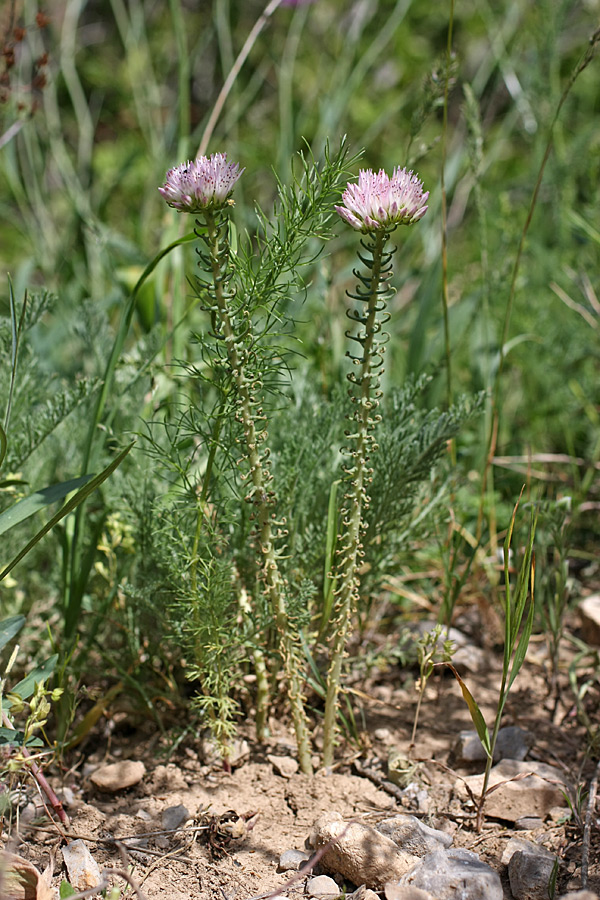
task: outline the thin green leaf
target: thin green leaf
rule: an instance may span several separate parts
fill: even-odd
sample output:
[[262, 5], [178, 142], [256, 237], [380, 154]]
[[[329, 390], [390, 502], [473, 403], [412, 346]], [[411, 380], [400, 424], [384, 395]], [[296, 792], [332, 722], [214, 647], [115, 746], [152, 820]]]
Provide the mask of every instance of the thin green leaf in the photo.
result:
[[7, 452], [7, 440], [6, 433], [4, 429], [0, 423], [0, 467], [1, 467]]
[[325, 553], [323, 591], [323, 606], [319, 631], [319, 635], [322, 636], [331, 618], [336, 580], [329, 575], [335, 569], [335, 551], [338, 529], [338, 512], [337, 499], [339, 480], [332, 482], [329, 496]]
[[4, 419], [4, 431], [8, 432], [11, 409], [17, 370], [19, 342], [27, 306], [27, 292], [25, 292], [21, 314], [18, 324], [17, 323], [16, 306], [12, 281], [9, 274], [8, 278], [9, 286], [9, 299], [12, 337], [11, 360], [11, 372], [8, 396]]
[[105, 481], [120, 464], [133, 447], [134, 441], [124, 449], [109, 466], [85, 485], [64, 505], [19, 553], [0, 574], [1, 581], [39, 541], [46, 534], [63, 518], [79, 506], [99, 485]]
[[35, 492], [7, 509], [0, 516], [0, 535], [31, 516], [41, 509], [63, 499], [68, 494], [84, 485], [92, 479], [94, 475], [86, 475], [64, 482], [53, 485]]
[[512, 623], [512, 600], [510, 582], [510, 575], [509, 568], [512, 537], [518, 509], [525, 485], [523, 485], [517, 501], [514, 508], [504, 544], [504, 562], [505, 596], [504, 610], [505, 620], [504, 651], [503, 664], [503, 671], [508, 673], [508, 668], [510, 661], [513, 628]]
[[528, 616], [519, 641], [513, 660], [510, 676], [507, 685], [507, 693], [512, 685], [524, 661], [529, 643], [533, 627], [535, 606], [534, 599], [535, 555], [531, 560], [531, 596]]
[[0, 621], [0, 650], [18, 633], [26, 621], [26, 617], [22, 615], [17, 615]]
[[16, 695], [23, 700], [27, 700], [33, 693], [35, 689], [35, 685], [46, 681], [53, 673], [59, 657], [56, 653], [41, 665], [37, 667], [9, 691], [9, 695]]
[[489, 732], [483, 716], [479, 707], [471, 693], [453, 665], [449, 663], [446, 663], [453, 673], [458, 682], [465, 701], [467, 705], [474, 725], [480, 740], [488, 758], [492, 757], [491, 745]]

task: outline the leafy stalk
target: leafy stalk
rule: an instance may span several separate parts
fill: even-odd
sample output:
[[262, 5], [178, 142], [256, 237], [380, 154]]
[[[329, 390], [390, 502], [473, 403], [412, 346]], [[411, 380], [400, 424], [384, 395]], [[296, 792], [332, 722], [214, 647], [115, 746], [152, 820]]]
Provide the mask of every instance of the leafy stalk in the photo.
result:
[[285, 672], [288, 682], [288, 691], [302, 771], [312, 772], [310, 746], [298, 656], [286, 603], [286, 584], [279, 567], [279, 554], [274, 543], [281, 533], [275, 520], [276, 497], [271, 485], [272, 476], [269, 470], [269, 450], [266, 444], [268, 437], [266, 418], [260, 405], [261, 375], [253, 370], [251, 344], [252, 323], [248, 312], [242, 309], [241, 322], [233, 306], [234, 293], [228, 288], [232, 273], [229, 264], [228, 222], [226, 218], [206, 209], [203, 215], [207, 233], [198, 232], [209, 251], [200, 257], [207, 263], [211, 278], [210, 286], [205, 284], [210, 296], [209, 310], [215, 338], [222, 343], [229, 374], [235, 389], [236, 418], [243, 431], [241, 464], [244, 469], [242, 479], [249, 482], [245, 500], [253, 506], [256, 538], [261, 559], [261, 578], [277, 629]]
[[386, 301], [390, 293], [388, 283], [391, 273], [391, 252], [385, 250], [390, 233], [382, 228], [361, 244], [368, 255], [358, 254], [367, 271], [366, 275], [353, 271], [360, 282], [355, 293], [347, 295], [365, 305], [362, 310], [347, 311], [348, 317], [360, 326], [357, 334], [347, 333], [347, 337], [360, 345], [363, 354], [354, 357], [348, 350], [347, 355], [359, 369], [358, 376], [351, 372], [346, 376], [351, 384], [350, 397], [356, 408], [350, 418], [354, 428], [345, 434], [351, 443], [346, 450], [352, 461], [344, 467], [347, 487], [341, 512], [341, 532], [339, 538], [339, 559], [337, 565], [337, 617], [334, 631], [328, 675], [324, 722], [323, 764], [326, 768], [332, 765], [334, 753], [337, 722], [337, 704], [343, 659], [352, 612], [358, 600], [359, 582], [358, 572], [363, 552], [362, 539], [365, 529], [364, 514], [369, 504], [368, 486], [373, 472], [369, 465], [370, 454], [377, 448], [372, 432], [381, 418], [376, 412], [381, 395], [379, 378], [383, 364], [384, 338], [379, 336], [382, 326], [390, 317], [385, 313]]

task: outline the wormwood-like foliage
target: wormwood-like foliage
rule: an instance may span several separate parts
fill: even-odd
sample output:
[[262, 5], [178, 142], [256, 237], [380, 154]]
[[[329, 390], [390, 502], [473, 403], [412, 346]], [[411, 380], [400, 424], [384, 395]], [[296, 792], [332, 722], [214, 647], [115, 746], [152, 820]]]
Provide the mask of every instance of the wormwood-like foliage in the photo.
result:
[[418, 404], [431, 380], [426, 376], [422, 376], [392, 391], [384, 407], [384, 413], [378, 435], [378, 451], [373, 458], [373, 476], [368, 524], [364, 541], [367, 560], [375, 572], [389, 573], [393, 568], [399, 552], [409, 537], [411, 515], [417, 504], [423, 484], [428, 481], [437, 462], [446, 455], [448, 442], [457, 436], [462, 425], [481, 411], [485, 399], [484, 395], [460, 397], [449, 410], [425, 409]]
[[7, 450], [3, 465], [4, 471], [17, 472], [44, 441], [94, 390], [96, 383], [94, 379], [82, 377], [71, 383], [50, 377], [43, 370], [31, 340], [31, 331], [56, 302], [56, 297], [46, 290], [33, 291], [27, 298], [20, 316], [20, 331], [17, 353], [18, 377], [13, 377], [13, 323], [10, 316], [0, 317], [0, 396], [10, 401], [10, 411]]
[[[200, 684], [196, 702], [226, 759], [235, 716], [235, 673], [251, 659], [256, 677], [255, 703], [258, 735], [264, 735], [274, 686], [285, 683], [303, 771], [312, 771], [310, 731], [305, 703], [307, 652], [314, 667], [310, 645], [329, 638], [324, 727], [324, 766], [332, 763], [346, 638], [354, 615], [394, 561], [400, 531], [406, 534], [421, 483], [429, 477], [447, 442], [477, 405], [466, 401], [444, 414], [418, 411], [417, 398], [427, 383], [424, 379], [383, 401], [381, 389], [394, 247], [388, 240], [398, 224], [413, 224], [425, 214], [427, 195], [415, 174], [397, 168], [391, 180], [385, 173], [361, 172], [358, 185], [347, 184], [343, 207], [335, 206], [349, 160], [345, 140], [334, 155], [327, 150], [322, 164], [300, 155], [300, 171], [289, 187], [277, 182], [278, 199], [271, 217], [258, 209], [258, 231], [253, 237], [237, 235], [229, 218], [230, 195], [242, 172], [221, 153], [172, 168], [160, 192], [169, 204], [196, 217], [198, 273], [192, 284], [207, 325], [192, 335], [197, 356], [180, 369], [190, 402], [167, 406], [146, 434], [148, 450], [162, 470], [164, 491], [156, 508], [174, 629], [189, 656], [187, 673]], [[330, 223], [334, 210], [364, 235], [350, 311], [348, 385], [321, 396], [303, 382], [294, 352], [294, 301], [311, 289], [303, 274], [331, 235]], [[371, 577], [364, 584], [360, 576], [366, 562]], [[343, 415], [348, 423], [344, 435], [340, 426]]]

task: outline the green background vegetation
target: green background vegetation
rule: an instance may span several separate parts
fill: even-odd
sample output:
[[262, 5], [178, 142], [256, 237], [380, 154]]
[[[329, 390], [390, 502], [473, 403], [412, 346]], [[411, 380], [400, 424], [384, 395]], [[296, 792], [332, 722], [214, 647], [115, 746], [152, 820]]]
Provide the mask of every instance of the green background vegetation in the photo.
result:
[[[599, 21], [598, 1], [456, 2], [450, 65], [447, 56], [449, 5], [403, 0], [318, 0], [274, 10], [239, 72], [207, 149], [225, 152], [247, 169], [235, 192], [236, 229], [253, 234], [257, 226], [254, 203], [269, 211], [276, 197], [277, 179], [288, 182], [295, 154], [307, 147], [320, 159], [326, 140], [335, 148], [344, 134], [367, 168], [414, 167], [431, 193], [429, 212], [419, 226], [398, 236], [385, 389], [399, 388], [408, 377], [432, 376], [417, 405], [444, 406], [448, 392], [442, 297], [442, 163], [445, 155], [451, 396], [488, 392], [485, 414], [467, 422], [457, 440], [452, 492], [453, 518], [475, 536], [482, 495], [481, 546], [492, 555], [523, 482], [549, 499], [572, 496], [575, 551], [585, 564], [597, 543], [598, 384], [600, 139], [597, 61], [579, 75], [553, 128], [551, 151], [519, 269], [507, 343], [501, 346], [515, 257], [561, 96]], [[53, 295], [22, 350], [11, 440], [32, 451], [14, 455], [10, 470], [35, 487], [78, 475], [97, 381], [102, 378], [124, 304], [148, 261], [190, 227], [157, 194], [167, 168], [195, 155], [220, 89], [264, 5], [257, 2], [141, 2], [54, 2], [42, 9], [50, 21], [39, 28], [36, 2], [9, 4], [1, 15], [6, 44], [14, 44], [16, 65], [5, 71], [0, 132], [15, 131], [0, 149], [0, 272], [11, 272], [16, 297], [47, 288]], [[138, 447], [87, 507], [90, 566], [84, 593], [78, 678], [92, 657], [143, 692], [137, 673], [148, 663], [163, 673], [165, 692], [177, 692], [181, 662], [171, 653], [156, 603], [157, 571], [147, 572], [161, 532], [151, 510], [152, 470]], [[136, 312], [108, 404], [103, 465], [162, 411], [194, 390], [175, 364], [195, 360], [189, 332], [204, 327], [200, 309], [187, 313], [195, 254], [185, 245], [160, 263], [137, 297]], [[297, 320], [296, 381], [331, 401], [345, 371], [345, 289], [353, 289], [356, 236], [339, 223], [337, 236], [304, 274], [310, 288], [290, 299], [290, 312]], [[73, 525], [66, 522], [1, 587], [5, 613], [30, 612], [38, 641], [45, 642], [44, 621], [59, 642], [66, 580], [60, 557]], [[418, 567], [423, 556], [441, 559], [449, 505], [444, 502], [428, 526], [429, 542], [418, 532], [395, 564]], [[506, 356], [499, 389], [500, 423], [496, 455], [514, 460], [494, 467], [484, 492], [482, 482], [490, 423], [490, 400], [501, 355]], [[440, 582], [424, 583], [424, 593], [443, 599], [463, 557], [451, 541], [444, 548], [456, 569], [440, 561]], [[59, 420], [68, 408], [71, 414], [41, 441], [45, 420]], [[20, 485], [4, 485], [5, 506], [19, 494]], [[569, 461], [536, 461], [539, 454], [565, 454]], [[1, 308], [8, 314], [8, 283], [0, 285]], [[26, 30], [20, 41], [13, 38], [16, 25]]]

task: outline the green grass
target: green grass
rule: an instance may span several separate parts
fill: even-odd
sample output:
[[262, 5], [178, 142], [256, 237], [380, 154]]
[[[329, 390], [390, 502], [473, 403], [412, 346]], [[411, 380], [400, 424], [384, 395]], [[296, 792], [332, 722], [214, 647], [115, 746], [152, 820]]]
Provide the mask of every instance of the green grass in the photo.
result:
[[[414, 165], [431, 193], [428, 215], [404, 240], [394, 260], [395, 284], [384, 387], [390, 393], [409, 377], [432, 376], [418, 404], [427, 409], [447, 402], [447, 363], [451, 359], [451, 396], [487, 392], [487, 412], [465, 425], [454, 446], [457, 462], [440, 516], [398, 551], [395, 568], [414, 562], [416, 552], [439, 561], [452, 545], [431, 538], [445, 529], [448, 502], [460, 526], [492, 550], [524, 481], [539, 485], [549, 500], [572, 494], [576, 540], [586, 551], [597, 542], [597, 528], [585, 505], [598, 501], [594, 465], [600, 458], [597, 403], [600, 317], [593, 288], [599, 266], [600, 134], [598, 127], [597, 60], [579, 74], [551, 131], [562, 95], [597, 26], [590, 8], [572, 1], [455, 3], [451, 65], [446, 59], [450, 4], [387, 0], [342, 4], [319, 0], [313, 4], [276, 9], [265, 24], [233, 84], [208, 146], [247, 167], [235, 196], [234, 220], [240, 235], [256, 233], [255, 202], [270, 210], [279, 179], [288, 183], [294, 154], [308, 145], [318, 159], [328, 139], [335, 148], [343, 134], [368, 168]], [[157, 194], [167, 168], [195, 155], [222, 86], [263, 8], [261, 4], [219, 0], [192, 9], [176, 0], [161, 4], [112, 0], [110, 4], [55, 4], [48, 28], [36, 28], [34, 0], [24, 6], [25, 40], [16, 47], [18, 65], [10, 72], [12, 95], [0, 108], [0, 135], [22, 119], [22, 128], [0, 150], [0, 271], [11, 273], [16, 296], [43, 286], [57, 294], [51, 308], [31, 332], [18, 397], [24, 414], [54, 402], [74, 380], [104, 378], [131, 290], [151, 258], [190, 229]], [[144, 549], [161, 532], [145, 505], [160, 486], [152, 483], [142, 451], [136, 449], [87, 509], [79, 550], [81, 614], [69, 628], [82, 631], [76, 678], [100, 652], [113, 659], [125, 647], [125, 669], [134, 681], [147, 655], [163, 661], [163, 620], [152, 621], [157, 599], [143, 592], [152, 579], [145, 568]], [[102, 443], [95, 472], [108, 465], [112, 453], [159, 418], [168, 420], [196, 388], [171, 363], [197, 363], [197, 349], [189, 335], [206, 327], [203, 312], [192, 300], [187, 278], [195, 273], [194, 255], [183, 246], [163, 258], [138, 294], [101, 419]], [[338, 227], [337, 236], [306, 271], [307, 292], [293, 298], [297, 327], [296, 382], [329, 401], [345, 374], [345, 290], [354, 286], [354, 235]], [[65, 612], [65, 567], [74, 526], [70, 523], [35, 549], [28, 569], [18, 568], [1, 601], [12, 611], [35, 609], [60, 633]], [[21, 473], [34, 487], [81, 473], [97, 396], [77, 405], [28, 458]], [[527, 464], [493, 465], [481, 500], [495, 389], [499, 416], [495, 455], [561, 454], [582, 459], [584, 464], [540, 463], [544, 479], [527, 474]], [[47, 51], [49, 84], [35, 95], [40, 106], [31, 117], [17, 107], [33, 76], [33, 61]], [[118, 543], [107, 552], [107, 521], [122, 512], [136, 532], [137, 553]], [[444, 157], [447, 222], [448, 355], [443, 317], [441, 164]], [[534, 190], [550, 139], [551, 148], [511, 294], [511, 281]], [[7, 283], [0, 286], [0, 312], [8, 313]], [[457, 544], [459, 566], [467, 566], [467, 547]], [[98, 609], [119, 627], [108, 630], [97, 617]], [[112, 582], [101, 575], [109, 556]], [[447, 79], [447, 132], [443, 129]], [[6, 491], [0, 510], [14, 500]]]

